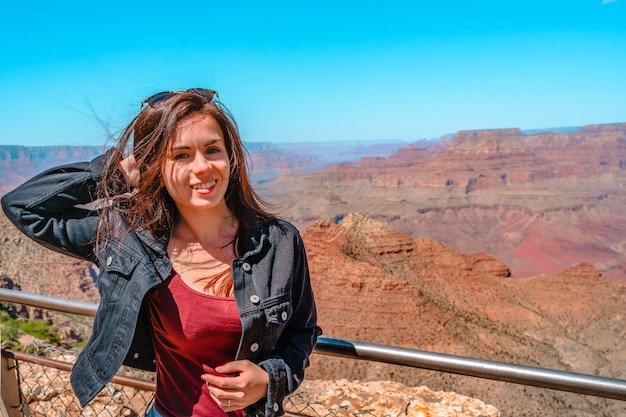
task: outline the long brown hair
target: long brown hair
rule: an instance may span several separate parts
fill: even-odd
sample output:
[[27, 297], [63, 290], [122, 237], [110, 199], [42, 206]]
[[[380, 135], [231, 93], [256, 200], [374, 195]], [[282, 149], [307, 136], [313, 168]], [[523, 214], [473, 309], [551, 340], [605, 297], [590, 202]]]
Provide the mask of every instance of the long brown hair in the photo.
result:
[[[237, 220], [239, 226], [237, 241], [244, 227], [251, 227], [260, 222], [274, 217], [267, 210], [268, 204], [253, 190], [248, 173], [247, 154], [239, 133], [237, 125], [231, 114], [221, 102], [196, 93], [192, 91], [173, 93], [155, 103], [146, 105], [125, 129], [121, 135], [114, 150], [109, 153], [99, 187], [99, 198], [105, 202], [102, 206], [100, 226], [98, 233], [98, 243], [106, 242], [114, 230], [112, 211], [120, 211], [132, 230], [148, 230], [156, 239], [168, 236], [178, 215], [177, 209], [162, 181], [162, 169], [165, 159], [173, 140], [173, 134], [177, 125], [184, 119], [193, 115], [204, 115], [215, 118], [221, 128], [230, 162], [230, 175], [228, 187], [225, 196], [226, 204]], [[133, 153], [140, 174], [138, 184], [133, 188], [126, 182], [119, 167], [120, 162], [131, 152]]]

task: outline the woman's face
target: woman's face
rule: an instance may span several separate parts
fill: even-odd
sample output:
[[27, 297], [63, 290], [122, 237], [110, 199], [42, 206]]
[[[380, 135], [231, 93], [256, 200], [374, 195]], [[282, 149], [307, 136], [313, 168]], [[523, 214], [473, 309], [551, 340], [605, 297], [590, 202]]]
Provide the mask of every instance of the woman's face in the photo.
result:
[[230, 170], [230, 164], [222, 132], [218, 123], [213, 117], [205, 115], [192, 115], [179, 123], [174, 131], [171, 147], [165, 159], [162, 174], [164, 184], [179, 211], [183, 216], [187, 213], [196, 214], [214, 212], [222, 215], [227, 208], [224, 197], [228, 186]]

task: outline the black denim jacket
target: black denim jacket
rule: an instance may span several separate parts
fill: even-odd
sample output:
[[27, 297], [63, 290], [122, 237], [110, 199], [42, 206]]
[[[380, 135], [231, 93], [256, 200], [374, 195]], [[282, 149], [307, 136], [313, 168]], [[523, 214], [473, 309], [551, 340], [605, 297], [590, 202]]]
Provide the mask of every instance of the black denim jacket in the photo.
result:
[[[78, 357], [71, 376], [73, 389], [84, 407], [110, 380], [122, 364], [146, 370], [155, 370], [154, 355], [146, 306], [143, 301], [145, 294], [168, 278], [173, 267], [166, 254], [167, 240], [156, 240], [147, 231], [131, 232], [121, 215], [117, 220], [120, 226], [104, 248], [95, 246], [95, 236], [99, 220], [97, 211], [87, 208], [94, 200], [105, 157], [101, 156], [90, 162], [71, 164], [51, 169], [28, 181], [2, 198], [2, 209], [18, 229], [39, 243], [51, 249], [95, 263], [99, 269], [97, 285], [101, 299], [94, 321], [92, 336]], [[271, 220], [253, 229], [245, 230], [238, 249], [242, 256], [232, 262], [235, 297], [241, 319], [243, 331], [235, 359], [248, 359], [262, 366], [268, 373], [270, 382], [266, 399], [246, 408], [246, 414], [256, 416], [273, 416], [283, 414], [282, 402], [285, 396], [295, 390], [302, 381], [309, 358], [321, 329], [316, 324], [317, 317], [304, 246], [298, 231], [290, 224], [281, 220]]]

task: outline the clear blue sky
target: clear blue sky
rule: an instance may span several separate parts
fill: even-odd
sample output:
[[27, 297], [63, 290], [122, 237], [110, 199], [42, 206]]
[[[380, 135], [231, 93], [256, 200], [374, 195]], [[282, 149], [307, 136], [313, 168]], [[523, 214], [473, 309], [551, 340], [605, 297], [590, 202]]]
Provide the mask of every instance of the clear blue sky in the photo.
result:
[[223, 102], [234, 112], [246, 141], [296, 142], [303, 141], [398, 139], [409, 141], [436, 137], [459, 130], [516, 127], [527, 129], [583, 125], [595, 123], [626, 122], [626, 0], [412, 1], [221, 1], [178, 2], [174, 1], [38, 1], [28, 2], [10, 1], [3, 5], [0, 40], [0, 144], [43, 145], [103, 145], [107, 129], [116, 132], [132, 118], [143, 98], [158, 91], [202, 86], [217, 89]]

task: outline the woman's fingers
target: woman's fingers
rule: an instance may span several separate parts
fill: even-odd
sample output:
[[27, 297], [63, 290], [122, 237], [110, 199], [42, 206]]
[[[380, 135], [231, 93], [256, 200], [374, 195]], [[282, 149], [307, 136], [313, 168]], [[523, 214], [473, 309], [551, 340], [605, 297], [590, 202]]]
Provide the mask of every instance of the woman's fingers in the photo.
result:
[[207, 366], [203, 366], [205, 372], [202, 376], [213, 398], [224, 410], [235, 409], [240, 409], [256, 402], [260, 399], [266, 397], [269, 381], [269, 377], [266, 371], [257, 365], [247, 360], [234, 361], [213, 369]]
[[208, 386], [210, 395], [219, 407], [226, 411], [232, 411], [244, 408], [246, 406], [242, 404], [240, 398], [230, 398], [229, 393], [219, 394], [214, 393], [214, 388]]

